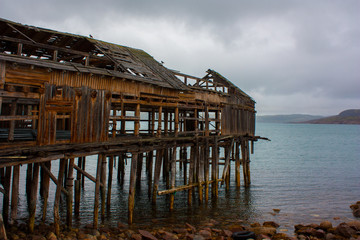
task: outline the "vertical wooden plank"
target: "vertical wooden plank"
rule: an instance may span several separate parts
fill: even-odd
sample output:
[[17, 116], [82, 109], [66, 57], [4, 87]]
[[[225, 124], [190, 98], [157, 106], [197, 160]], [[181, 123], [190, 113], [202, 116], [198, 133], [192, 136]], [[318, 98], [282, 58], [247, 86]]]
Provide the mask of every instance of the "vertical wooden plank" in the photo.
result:
[[157, 149], [159, 150], [156, 150], [155, 170], [154, 171], [154, 181], [153, 186], [152, 203], [155, 204], [156, 204], [156, 199], [159, 182], [160, 175], [161, 171], [162, 162], [163, 154], [163, 150], [161, 149]]
[[169, 117], [168, 113], [168, 109], [165, 109], [164, 114], [164, 132], [165, 136], [168, 136], [168, 121]]
[[66, 159], [60, 159], [59, 168], [58, 179], [58, 183], [56, 189], [54, 204], [54, 222], [55, 234], [58, 236], [60, 236], [60, 220], [59, 209], [61, 193], [61, 184], [63, 180], [65, 168]]
[[139, 118], [136, 121], [135, 119], [134, 128], [134, 134], [135, 136], [139, 136], [140, 122], [140, 104], [137, 104], [135, 110], [135, 117]]
[[66, 189], [68, 193], [67, 198], [67, 214], [66, 219], [67, 225], [70, 229], [72, 227], [72, 223], [73, 197], [73, 189], [74, 181], [73, 177], [74, 163], [74, 158], [69, 159], [68, 172], [66, 184]]
[[[1, 60], [0, 61], [0, 89], [4, 89], [5, 82], [6, 68], [6, 62]], [[1, 106], [0, 108], [0, 113], [1, 111]]]
[[[11, 119], [10, 124], [8, 138], [9, 141], [13, 141], [14, 139], [15, 122], [16, 121], [12, 120]], [[10, 114], [11, 116], [15, 116], [16, 115], [17, 107], [17, 103], [18, 99], [16, 99], [12, 101], [11, 105], [11, 109]], [[6, 220], [5, 217], [4, 220]]]
[[187, 157], [187, 147], [184, 147], [183, 150], [183, 155], [182, 159], [184, 168], [183, 169], [183, 173], [184, 185], [188, 184], [187, 183], [187, 170], [188, 172], [187, 167], [188, 160]]
[[[173, 150], [171, 160], [171, 188], [175, 188], [176, 172], [176, 159], [177, 147], [174, 147]], [[174, 206], [174, 201], [175, 193], [171, 193], [170, 196], [170, 204], [169, 208], [171, 212], [172, 211]]]
[[175, 124], [174, 128], [175, 132], [175, 136], [178, 136], [179, 130], [179, 108], [177, 107], [175, 108], [174, 119], [174, 126]]
[[13, 167], [13, 178], [12, 183], [11, 202], [11, 223], [13, 224], [16, 222], [18, 209], [18, 204], [19, 186], [20, 167], [21, 166], [17, 165]]
[[110, 210], [111, 200], [112, 181], [113, 174], [114, 162], [114, 157], [113, 155], [109, 157], [108, 172], [109, 170], [108, 181], [108, 185], [107, 196], [107, 200], [106, 205], [107, 203], [107, 209]]
[[102, 163], [102, 159], [103, 155], [99, 153], [98, 157], [96, 174], [95, 193], [94, 208], [93, 227], [95, 229], [97, 229], [98, 225], [99, 204], [100, 186], [100, 180]]
[[121, 102], [121, 131], [120, 129], [121, 133], [121, 134], [125, 134], [126, 132], [126, 122], [125, 118], [126, 116], [126, 112], [124, 104], [124, 102]]
[[155, 110], [156, 109], [152, 108], [151, 115], [151, 135], [154, 136], [155, 136]]
[[162, 128], [162, 106], [159, 106], [158, 111], [158, 123], [157, 136], [159, 137], [161, 136]]
[[[222, 180], [225, 181], [227, 174], [228, 176], [228, 172], [230, 165], [230, 159], [231, 153], [231, 149], [233, 149], [234, 139], [232, 139], [230, 145], [227, 146], [225, 150], [225, 165], [223, 169], [223, 171]], [[223, 181], [221, 185], [223, 185], [224, 182]]]
[[32, 233], [34, 231], [35, 217], [36, 210], [37, 194], [38, 186], [39, 168], [39, 163], [34, 163], [32, 178], [31, 189], [30, 199], [29, 210], [29, 221], [28, 225], [29, 231]]
[[209, 117], [208, 106], [206, 102], [205, 105], [205, 112], [204, 110], [205, 116], [205, 136], [209, 136], [210, 133], [209, 128]]
[[131, 224], [133, 223], [133, 214], [135, 202], [135, 195], [136, 177], [136, 172], [137, 167], [138, 153], [132, 153], [131, 169], [130, 176], [129, 192], [128, 203], [128, 223]]

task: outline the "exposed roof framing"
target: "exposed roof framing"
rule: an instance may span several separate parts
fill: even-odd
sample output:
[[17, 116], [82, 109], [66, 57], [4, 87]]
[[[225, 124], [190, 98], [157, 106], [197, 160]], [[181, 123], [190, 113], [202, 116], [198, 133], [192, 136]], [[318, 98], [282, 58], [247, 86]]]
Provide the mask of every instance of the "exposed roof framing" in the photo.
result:
[[152, 56], [141, 50], [100, 41], [89, 37], [59, 32], [47, 29], [24, 25], [6, 20], [0, 18], [0, 59], [20, 63], [24, 63], [69, 71], [77, 71], [118, 77], [158, 85], [162, 87], [173, 88], [181, 90], [188, 90], [188, 87], [175, 77], [173, 73], [155, 60]]

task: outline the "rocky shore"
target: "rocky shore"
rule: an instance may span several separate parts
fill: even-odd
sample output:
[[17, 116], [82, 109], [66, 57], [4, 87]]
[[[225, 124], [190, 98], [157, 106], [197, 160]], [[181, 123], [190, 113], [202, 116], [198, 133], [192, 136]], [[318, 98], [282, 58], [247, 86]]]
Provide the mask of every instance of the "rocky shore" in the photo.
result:
[[[63, 225], [60, 235], [56, 236], [52, 225], [41, 224], [36, 226], [33, 234], [27, 233], [27, 224], [13, 225], [8, 226], [6, 231], [7, 239], [14, 240], [26, 239], [31, 240], [73, 240], [77, 239], [84, 240], [159, 240], [176, 240], [180, 239], [195, 240], [222, 240], [233, 239], [237, 240], [244, 239], [269, 239], [280, 240], [297, 239], [304, 240], [311, 239], [340, 240], [347, 239], [360, 240], [360, 220], [354, 220], [341, 223], [335, 226], [329, 221], [324, 221], [318, 224], [315, 223], [306, 225], [299, 224], [294, 226], [294, 232], [287, 229], [281, 228], [279, 224], [273, 221], [266, 221], [262, 223], [249, 223], [238, 220], [233, 222], [229, 221], [225, 223], [214, 220], [210, 220], [196, 226], [186, 223], [174, 226], [144, 227], [136, 227], [122, 223], [118, 223], [116, 227], [112, 227], [102, 226], [98, 229], [92, 229], [91, 224], [80, 229], [76, 228], [68, 229]], [[355, 217], [359, 217], [360, 205], [360, 201], [350, 206]], [[280, 209], [272, 209], [275, 213], [279, 213]]]
[[110, 227], [103, 226], [96, 230], [85, 227], [81, 229], [74, 228], [70, 230], [66, 229], [62, 229], [60, 236], [56, 236], [53, 231], [53, 226], [43, 224], [37, 225], [33, 234], [28, 234], [26, 230], [26, 225], [14, 226], [10, 226], [7, 231], [7, 235], [8, 239], [18, 240], [22, 239], [39, 240], [57, 240], [61, 239], [66, 240], [80, 239], [85, 240], [110, 240], [114, 239], [119, 240], [125, 239], [134, 240], [143, 240], [141, 239], [152, 240], [160, 239], [169, 240], [183, 239], [196, 240], [203, 240], [214, 239], [218, 240], [233, 239], [247, 239], [240, 236], [245, 235], [250, 232], [255, 234], [255, 239], [274, 239], [278, 240], [283, 239], [324, 239], [328, 240], [347, 239], [360, 239], [360, 221], [356, 220], [334, 226], [328, 221], [321, 222], [320, 224], [300, 225], [294, 225], [294, 233], [289, 233], [284, 229], [280, 229], [278, 224], [271, 221], [261, 223], [245, 224], [237, 223], [219, 228], [217, 227], [218, 223], [214, 220], [203, 225], [196, 227], [186, 223], [181, 227], [161, 227], [157, 229], [135, 229], [121, 223], [116, 227]]

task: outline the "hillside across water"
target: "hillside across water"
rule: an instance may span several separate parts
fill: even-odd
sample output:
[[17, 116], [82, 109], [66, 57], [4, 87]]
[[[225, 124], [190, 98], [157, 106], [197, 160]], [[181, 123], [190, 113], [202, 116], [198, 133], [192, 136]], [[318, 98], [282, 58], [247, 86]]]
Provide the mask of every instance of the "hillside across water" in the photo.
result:
[[303, 123], [320, 124], [360, 124], [360, 109], [350, 109], [342, 112], [337, 115], [323, 118], [312, 120], [306, 121]]

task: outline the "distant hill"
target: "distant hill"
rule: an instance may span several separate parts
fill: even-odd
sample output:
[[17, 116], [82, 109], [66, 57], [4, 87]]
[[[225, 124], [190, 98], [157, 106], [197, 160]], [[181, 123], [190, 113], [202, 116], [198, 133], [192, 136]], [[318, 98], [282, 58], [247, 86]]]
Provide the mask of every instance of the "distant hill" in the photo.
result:
[[335, 116], [332, 116], [318, 119], [306, 121], [304, 121], [304, 123], [319, 124], [360, 124], [360, 109], [350, 109], [342, 112]]
[[321, 118], [325, 117], [324, 116], [300, 114], [293, 114], [289, 115], [272, 115], [256, 116], [256, 118], [257, 122], [270, 123], [295, 123], [304, 122]]

